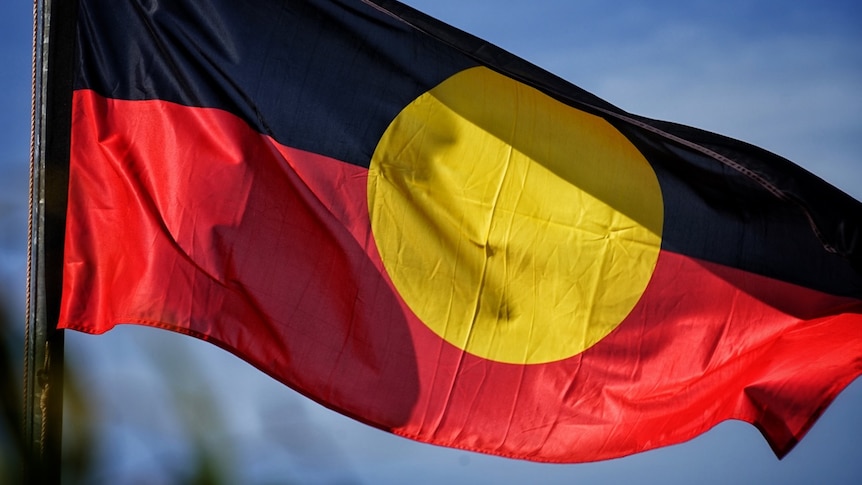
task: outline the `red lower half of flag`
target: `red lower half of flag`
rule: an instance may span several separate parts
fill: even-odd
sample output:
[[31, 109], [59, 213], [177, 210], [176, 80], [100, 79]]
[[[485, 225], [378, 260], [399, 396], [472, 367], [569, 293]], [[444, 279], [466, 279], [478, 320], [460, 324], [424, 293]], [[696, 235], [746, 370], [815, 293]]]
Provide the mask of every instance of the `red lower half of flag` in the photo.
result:
[[615, 330], [588, 350], [556, 362], [525, 365], [496, 362], [473, 355], [443, 340], [416, 317], [394, 287], [380, 259], [370, 227], [366, 195], [367, 169], [282, 145], [254, 131], [232, 115], [216, 109], [190, 108], [165, 102], [108, 100], [88, 91], [78, 91], [74, 99], [69, 205], [60, 327], [100, 334], [121, 323], [142, 324], [187, 334], [215, 343], [316, 401], [368, 424], [422, 441], [537, 461], [574, 462], [604, 459], [685, 441], [728, 419], [742, 419], [759, 427], [779, 455], [786, 454], [839, 392], [862, 371], [862, 303], [662, 250], [650, 282], [636, 306]]

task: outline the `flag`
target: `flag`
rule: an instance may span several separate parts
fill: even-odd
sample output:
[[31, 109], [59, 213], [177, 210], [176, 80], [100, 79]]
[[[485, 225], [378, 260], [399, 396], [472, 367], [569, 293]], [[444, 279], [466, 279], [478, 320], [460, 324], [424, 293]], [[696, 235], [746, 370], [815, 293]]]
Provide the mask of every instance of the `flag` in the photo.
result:
[[726, 419], [741, 419], [757, 426], [780, 457], [789, 451], [838, 393], [862, 371], [862, 204], [776, 154], [719, 135], [630, 114], [510, 54], [398, 3], [382, 0], [112, 2], [80, 0], [71, 133], [70, 177], [60, 327], [98, 334], [126, 322], [188, 334], [221, 346], [313, 400], [373, 426], [416, 440], [515, 458], [552, 462], [581, 462], [611, 458], [688, 440]]

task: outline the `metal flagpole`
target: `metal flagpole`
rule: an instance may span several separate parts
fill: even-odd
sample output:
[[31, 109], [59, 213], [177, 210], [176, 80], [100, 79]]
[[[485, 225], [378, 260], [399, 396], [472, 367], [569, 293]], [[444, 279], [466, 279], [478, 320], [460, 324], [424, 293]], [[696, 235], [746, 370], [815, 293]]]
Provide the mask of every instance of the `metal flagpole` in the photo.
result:
[[30, 216], [28, 254], [27, 317], [25, 330], [24, 395], [24, 483], [61, 483], [61, 443], [63, 388], [63, 333], [56, 329], [62, 283], [62, 261], [67, 195], [73, 59], [77, 0], [34, 0], [33, 82], [31, 132]]

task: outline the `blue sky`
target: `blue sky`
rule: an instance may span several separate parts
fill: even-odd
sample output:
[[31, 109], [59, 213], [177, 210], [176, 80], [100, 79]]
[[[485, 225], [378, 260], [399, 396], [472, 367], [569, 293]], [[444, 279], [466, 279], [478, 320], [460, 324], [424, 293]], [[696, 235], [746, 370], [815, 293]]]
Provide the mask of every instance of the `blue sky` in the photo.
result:
[[[544, 465], [492, 457], [416, 443], [377, 431], [321, 408], [214, 346], [155, 329], [123, 327], [98, 337], [67, 333], [67, 361], [86, 393], [96, 435], [97, 482], [127, 481], [172, 482], [193, 458], [190, 443], [196, 436], [238, 480], [251, 483], [440, 483], [520, 483], [531, 482], [558, 483], [862, 483], [858, 436], [862, 433], [862, 380], [850, 385], [791, 454], [778, 462], [754, 426], [730, 421], [687, 443], [611, 461], [579, 465]], [[408, 0], [411, 5], [511, 51], [629, 111], [646, 116], [688, 124], [751, 142], [787, 157], [862, 201], [862, 8], [854, 1], [706, 1], [494, 0]], [[0, 11], [0, 297], [13, 317], [24, 315], [32, 7], [26, 2], [5, 2]]]

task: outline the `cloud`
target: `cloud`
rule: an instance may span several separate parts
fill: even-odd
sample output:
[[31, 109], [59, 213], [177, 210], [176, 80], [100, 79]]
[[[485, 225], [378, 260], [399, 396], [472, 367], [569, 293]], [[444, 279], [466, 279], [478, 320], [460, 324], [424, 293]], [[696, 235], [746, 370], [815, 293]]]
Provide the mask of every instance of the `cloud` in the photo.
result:
[[[830, 30], [815, 22], [806, 30], [765, 29], [752, 33], [720, 23], [678, 16], [652, 20], [660, 15], [637, 6], [617, 12], [614, 24], [619, 35], [608, 34], [589, 39], [573, 33], [540, 49], [533, 48], [523, 53], [530, 60], [614, 104], [633, 113], [694, 126], [743, 140], [775, 152], [813, 171], [858, 199], [862, 199], [862, 171], [857, 168], [862, 152], [862, 99], [857, 88], [862, 84], [862, 53], [857, 47], [862, 33], [850, 37], [840, 29]], [[624, 28], [634, 19], [642, 17], [641, 23], [653, 26], [633, 35]], [[826, 24], [834, 20], [821, 15]]]

